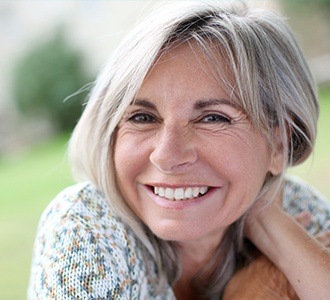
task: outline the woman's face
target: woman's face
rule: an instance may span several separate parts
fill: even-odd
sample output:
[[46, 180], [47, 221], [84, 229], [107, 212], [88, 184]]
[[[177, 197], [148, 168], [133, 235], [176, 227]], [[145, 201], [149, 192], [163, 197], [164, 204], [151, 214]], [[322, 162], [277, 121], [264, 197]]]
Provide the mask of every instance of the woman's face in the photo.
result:
[[152, 69], [145, 80], [133, 103], [128, 107], [124, 116], [118, 127], [114, 158], [118, 186], [124, 198], [135, 213], [156, 235], [165, 240], [190, 241], [213, 237], [221, 238], [224, 229], [240, 217], [254, 201], [263, 184], [266, 174], [271, 168], [272, 161], [269, 148], [265, 137], [255, 130], [244, 113], [240, 108], [214, 79], [205, 59], [197, 47], [193, 49], [186, 45], [182, 45], [163, 56]]

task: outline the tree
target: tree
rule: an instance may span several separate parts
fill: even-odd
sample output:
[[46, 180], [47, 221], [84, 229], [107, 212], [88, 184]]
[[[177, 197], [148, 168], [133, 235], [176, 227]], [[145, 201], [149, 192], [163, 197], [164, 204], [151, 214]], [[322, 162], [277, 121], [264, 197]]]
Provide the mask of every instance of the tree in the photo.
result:
[[87, 84], [89, 77], [83, 66], [83, 59], [81, 54], [71, 48], [67, 43], [64, 36], [63, 28], [56, 33], [52, 39], [31, 49], [26, 54], [18, 63], [14, 76], [14, 98], [20, 111], [24, 114], [30, 117], [48, 117], [55, 128], [61, 131], [65, 131], [72, 130], [82, 112], [83, 103], [86, 97], [86, 91], [82, 91], [83, 87]]

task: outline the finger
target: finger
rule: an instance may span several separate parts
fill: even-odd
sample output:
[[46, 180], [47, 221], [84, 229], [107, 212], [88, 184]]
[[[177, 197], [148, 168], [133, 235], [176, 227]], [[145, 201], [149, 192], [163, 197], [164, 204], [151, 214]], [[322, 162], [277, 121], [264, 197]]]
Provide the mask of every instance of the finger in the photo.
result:
[[326, 232], [322, 232], [316, 235], [316, 239], [324, 246], [326, 247], [330, 247], [330, 231], [324, 231]]
[[309, 226], [311, 222], [311, 215], [308, 211], [304, 211], [294, 217], [297, 222], [304, 227], [305, 227], [305, 228]]

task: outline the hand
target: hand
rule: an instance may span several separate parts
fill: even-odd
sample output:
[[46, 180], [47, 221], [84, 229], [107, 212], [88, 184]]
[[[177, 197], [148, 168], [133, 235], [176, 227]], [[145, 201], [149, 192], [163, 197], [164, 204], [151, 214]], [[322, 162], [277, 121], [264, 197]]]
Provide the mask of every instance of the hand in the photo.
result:
[[[296, 216], [295, 215], [295, 220], [301, 225], [305, 228], [306, 228], [310, 225], [311, 221], [311, 215], [309, 212], [305, 211], [303, 211], [303, 212]], [[324, 246], [328, 248], [330, 248], [330, 230], [328, 231], [326, 231], [318, 233], [315, 237], [317, 241], [321, 243]]]
[[[267, 257], [259, 252], [259, 256], [247, 266], [237, 271], [226, 287], [223, 297], [224, 300], [251, 300], [249, 299], [259, 300], [270, 299], [268, 300], [288, 299], [295, 300], [299, 298], [288, 280], [282, 271], [277, 268]], [[311, 216], [309, 212], [303, 212], [295, 217], [297, 222], [304, 227], [306, 227], [310, 224]], [[318, 234], [315, 238], [326, 247], [330, 247], [330, 231], [326, 231]]]

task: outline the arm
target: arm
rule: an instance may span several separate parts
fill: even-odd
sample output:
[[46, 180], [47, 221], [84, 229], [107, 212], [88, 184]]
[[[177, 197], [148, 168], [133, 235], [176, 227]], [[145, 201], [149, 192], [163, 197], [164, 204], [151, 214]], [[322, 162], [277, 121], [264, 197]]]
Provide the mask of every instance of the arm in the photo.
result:
[[251, 241], [283, 272], [298, 295], [300, 299], [312, 300], [313, 299], [326, 299], [329, 297], [330, 285], [330, 252], [315, 239], [309, 236], [301, 226], [291, 217], [285, 213], [279, 205], [275, 204], [260, 212], [257, 216], [249, 219], [247, 229], [247, 234]]
[[[265, 255], [259, 252], [256, 257], [254, 252], [254, 259], [246, 266], [236, 272], [226, 287], [223, 297], [224, 300], [249, 299], [259, 300], [284, 299], [298, 300], [299, 299], [296, 293], [282, 271], [275, 266]], [[304, 212], [294, 217], [296, 221], [305, 228], [310, 226], [311, 221], [311, 216], [309, 212]], [[330, 231], [325, 231], [316, 235], [316, 238], [323, 246], [330, 247]]]

